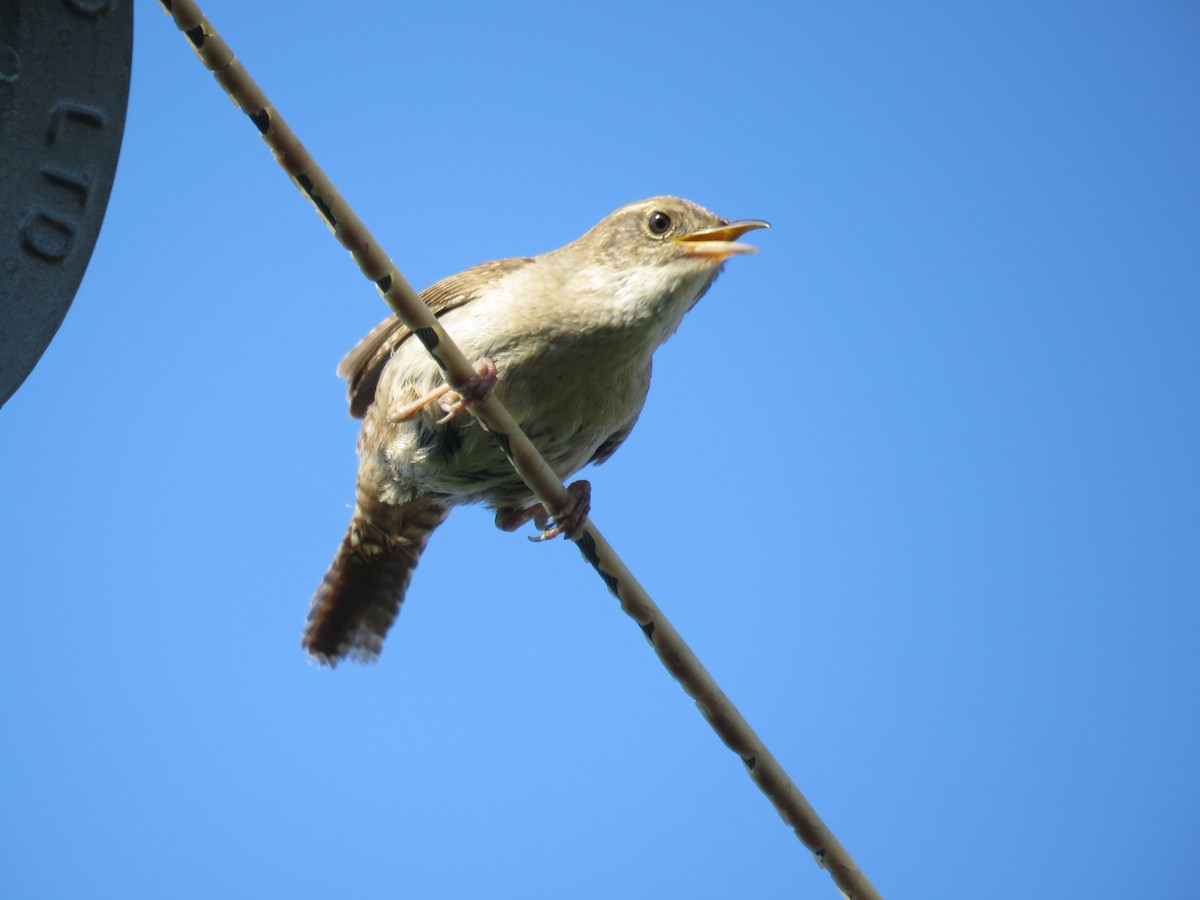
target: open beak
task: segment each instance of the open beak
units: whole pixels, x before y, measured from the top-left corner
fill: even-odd
[[[760,220],[738,220],[680,236],[672,240],[683,244],[685,249],[692,255],[722,261],[732,256],[757,252],[758,248],[751,245],[737,242],[737,238],[752,230],[771,227],[768,222]]]

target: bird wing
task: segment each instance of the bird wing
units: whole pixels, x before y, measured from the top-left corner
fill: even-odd
[[[337,367],[337,376],[347,379],[350,414],[356,418],[362,418],[374,400],[376,389],[384,367],[395,351],[412,332],[393,314],[376,326],[345,355]],[[421,292],[420,298],[437,316],[472,301],[490,284],[532,261],[532,258],[513,258],[480,264],[438,282]]]

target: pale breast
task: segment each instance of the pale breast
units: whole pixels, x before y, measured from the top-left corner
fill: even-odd
[[[649,353],[614,334],[573,335],[569,339],[543,334],[520,335],[481,326],[477,316],[448,314],[443,321],[469,358],[490,357],[499,370],[498,397],[563,481],[583,467],[607,439],[627,426],[640,410],[650,381]],[[397,503],[416,493],[444,495],[459,502],[485,501],[490,507],[507,508],[532,502],[532,497],[488,433],[470,415],[462,414],[446,425],[435,424],[443,413],[436,403],[408,422],[388,423],[385,409],[410,402],[442,384],[442,376],[417,341],[406,341],[385,368],[375,403],[364,421],[359,453],[374,455],[390,474],[393,484],[380,486]]]

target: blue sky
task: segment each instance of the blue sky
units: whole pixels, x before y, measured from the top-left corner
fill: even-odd
[[[204,10],[417,287],[486,259],[543,252],[572,239],[618,205],[658,193],[682,194],[726,216],[770,219],[757,257],[737,258],[656,359],[655,381],[639,427],[614,460],[593,472],[593,518],[881,891],[892,897],[1187,896],[1200,877],[1200,700],[1200,422],[1200,13],[1189,3],[665,4],[400,6],[208,1]],[[832,897],[837,894],[567,543],[539,546],[495,530],[486,511],[463,508],[433,538],[378,665],[320,670],[298,648],[306,607],[345,529],[353,494],[355,432],[334,365],[387,311],[161,12],[148,0],[137,4],[134,75],[123,153],[104,229],[72,311],[35,372],[0,412],[0,547],[4,547],[7,648],[0,661],[0,893],[7,896]]]

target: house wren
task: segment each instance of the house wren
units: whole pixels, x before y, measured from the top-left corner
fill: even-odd
[[[660,196],[618,209],[577,240],[544,255],[483,263],[435,284],[420,294],[468,358],[478,359],[476,376],[462,395],[450,390],[421,343],[393,316],[378,325],[343,358],[337,372],[349,381],[350,414],[362,418],[355,508],[347,533],[312,602],[302,646],[316,659],[331,666],[346,657],[369,661],[378,655],[426,541],[455,505],[482,501],[496,512],[496,525],[510,531],[531,520],[545,528],[548,518],[492,439],[464,409],[493,390],[561,479],[610,457],[631,431],[642,408],[650,382],[652,356],[717,277],[728,257],[756,250],[736,238],[768,224],[759,220],[727,221],[684,199]],[[540,537],[574,536],[588,515],[589,485],[581,480],[568,487],[571,504]]]

